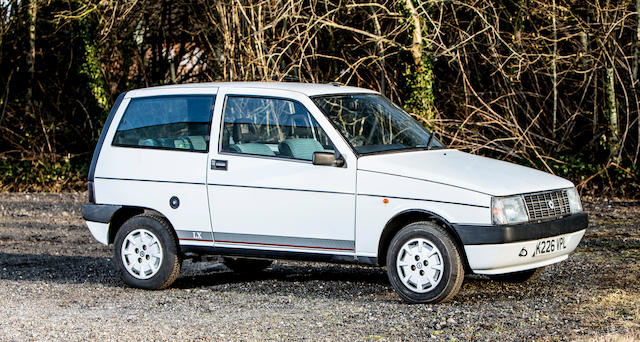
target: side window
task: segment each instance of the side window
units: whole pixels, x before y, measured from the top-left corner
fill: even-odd
[[[222,131],[221,148],[222,152],[279,157],[311,161],[315,152],[334,152],[334,147],[327,136],[304,106],[298,102],[282,99],[236,96],[228,96],[225,105]]]
[[[208,151],[211,117],[216,96],[166,96],[142,98],[135,98],[131,100],[125,112],[119,125],[113,141],[113,145],[119,146],[206,152]]]

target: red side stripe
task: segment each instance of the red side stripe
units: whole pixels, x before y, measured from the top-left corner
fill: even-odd
[[[262,243],[250,242],[228,241],[216,240],[216,242],[224,243],[239,244],[260,245],[272,246],[287,247],[305,248],[314,249],[340,250],[345,251],[353,251],[353,249],[336,248],[328,247],[311,246],[293,245],[280,244]]]

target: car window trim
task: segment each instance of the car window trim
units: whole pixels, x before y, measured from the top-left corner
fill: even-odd
[[[245,153],[231,152],[223,151],[219,151],[218,154],[225,156],[235,156],[253,158],[265,159],[285,161],[303,163],[308,164],[312,164],[313,162],[309,160],[290,158],[281,157],[276,155],[275,156],[255,154]]]
[[[315,95],[309,97],[318,109],[326,118],[337,132],[343,139],[351,149],[357,158],[374,155],[381,154],[386,154],[399,153],[419,150],[423,148],[418,147],[407,149],[396,149],[377,151],[376,152],[362,153],[356,150],[355,148],[346,136],[342,133],[338,127],[329,116],[314,100],[318,98],[339,96],[362,95],[375,95],[382,96],[393,104],[397,106],[396,104],[392,102],[389,98],[379,93],[357,92],[352,93],[338,93]],[[412,121],[413,119],[415,123],[423,127],[414,117],[407,113]],[[430,131],[425,128],[430,134],[436,134],[432,131]],[[444,149],[448,149],[448,147],[444,145]]]
[[[228,93],[223,96],[225,96],[222,109],[222,114],[220,118],[220,123],[218,139],[218,148],[217,153],[221,155],[240,156],[244,156],[258,158],[275,159],[285,161],[302,162],[310,164],[313,164],[312,160],[308,160],[292,158],[285,158],[277,156],[273,156],[254,154],[222,151],[222,147],[225,118],[227,106],[227,101],[229,97],[240,97],[264,99],[282,100],[296,103],[302,106],[316,122],[334,148],[334,152],[338,156],[342,156],[342,155],[335,144],[311,112],[307,106],[295,99],[280,96],[258,95],[247,95],[239,93]],[[346,167],[346,161],[343,167]]]
[[[217,100],[217,94],[205,94],[194,93],[192,94],[171,94],[163,95],[141,96],[131,97],[121,117],[120,118],[111,142],[111,146],[115,147],[159,150],[185,152],[208,153],[210,148],[210,132],[213,122],[212,123],[213,117],[214,107]],[[149,146],[133,145],[119,144],[115,142],[116,137],[127,111],[133,100],[143,99],[166,98],[183,98],[185,97],[212,97],[213,99],[210,111],[208,125],[209,123],[209,141],[207,142],[205,150],[185,149],[175,148],[160,146]],[[167,123],[165,124],[188,123],[193,121],[185,121],[183,122],[177,122]],[[163,124],[153,125],[154,126],[160,126]],[[144,128],[144,127],[133,128],[135,129]],[[148,128],[153,126],[144,126]],[[202,121],[202,123],[206,123],[206,121]]]
[[[159,150],[179,152],[202,153],[208,153],[208,151],[207,150],[185,149],[175,148],[160,146],[150,146],[132,145],[128,145],[122,144],[112,143],[111,147],[125,148],[144,149],[155,150]]]
[[[95,176],[96,165],[105,140],[108,132],[112,124],[114,118],[121,104],[127,93],[128,92],[122,92],[117,98],[114,104],[111,109],[103,127],[93,153],[92,158],[89,169],[88,176],[88,181],[93,181]]]

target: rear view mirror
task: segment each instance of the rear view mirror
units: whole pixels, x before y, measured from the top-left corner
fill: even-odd
[[[342,167],[345,162],[341,156],[337,157],[334,153],[330,152],[313,152],[313,164],[316,165],[331,166]]]

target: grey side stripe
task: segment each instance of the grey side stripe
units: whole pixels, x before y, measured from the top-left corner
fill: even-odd
[[[355,248],[355,242],[348,240],[319,239],[313,238],[305,238],[265,235],[243,234],[227,233],[214,233],[215,243],[220,243],[241,244],[259,246],[287,247],[313,249],[323,249],[332,250],[353,251]]]
[[[177,235],[180,240],[194,241],[198,241],[209,242],[213,241],[213,237],[211,232],[193,231],[180,230],[176,230]]]

